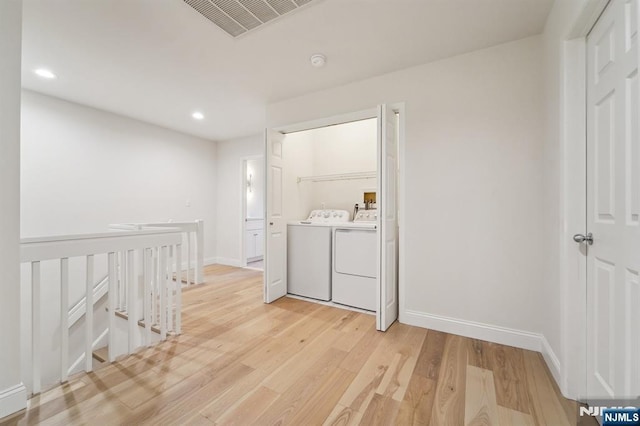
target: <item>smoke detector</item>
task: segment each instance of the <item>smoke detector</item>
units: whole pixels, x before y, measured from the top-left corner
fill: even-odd
[[[313,67],[319,68],[323,67],[326,63],[326,59],[325,55],[321,54],[315,54],[310,57],[310,62]]]

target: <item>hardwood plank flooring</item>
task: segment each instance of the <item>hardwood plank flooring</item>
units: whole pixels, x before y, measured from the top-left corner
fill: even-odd
[[[446,337],[436,390],[434,404],[432,410],[431,424],[438,425],[461,425],[465,424],[465,408],[467,358],[466,343],[465,338],[458,336],[451,335]]]
[[[466,372],[465,407],[465,425],[472,426],[478,426],[495,424],[499,424],[498,415],[498,406],[496,400],[496,396],[494,378],[492,371],[472,366],[467,366]]]
[[[205,284],[187,288],[183,294],[183,334],[105,366],[90,374],[77,374],[66,383],[32,398],[28,410],[0,422],[4,425],[65,425],[86,424],[115,425],[431,425],[480,425],[515,426],[576,424],[576,403],[562,398],[541,356],[537,353],[396,323],[385,333],[376,332],[374,316],[288,298],[267,305],[262,302],[262,272],[218,265],[205,268]]]

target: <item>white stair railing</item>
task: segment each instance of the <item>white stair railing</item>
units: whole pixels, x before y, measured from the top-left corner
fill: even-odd
[[[69,377],[69,259],[83,257],[86,267],[86,279],[84,283],[85,311],[85,325],[84,351],[85,371],[92,371],[92,353],[94,348],[93,321],[95,256],[106,255],[108,275],[109,360],[114,361],[117,356],[132,352],[140,346],[151,344],[151,327],[155,325],[161,329],[161,340],[165,339],[169,331],[181,334],[181,286],[173,282],[174,268],[178,284],[181,280],[182,229],[173,227],[146,228],[141,230],[127,231],[114,231],[96,234],[73,235],[37,238],[26,238],[21,240],[21,262],[30,264],[31,312],[30,344],[31,348],[30,381],[25,380],[32,394],[38,394],[42,389],[42,360],[45,355],[41,344],[42,314],[41,286],[42,282],[41,266],[43,262],[58,262],[60,269],[59,281],[60,289],[60,364],[58,381],[65,382]],[[128,343],[124,349],[117,347],[115,339],[116,323],[116,311],[126,312],[128,320]],[[145,319],[145,331],[142,338],[138,337],[138,319]],[[143,313],[138,312],[141,305]]]
[[[144,223],[134,223],[112,224],[110,228],[116,230],[139,230],[151,228],[179,228],[183,233],[183,246],[186,250],[186,282],[188,285],[195,284],[202,284],[204,280],[204,221],[200,220],[190,222],[166,222]]]

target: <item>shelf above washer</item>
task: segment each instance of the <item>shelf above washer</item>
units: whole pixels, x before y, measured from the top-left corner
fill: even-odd
[[[373,179],[377,177],[377,171],[371,171],[369,172],[359,172],[347,173],[333,174],[312,176],[300,177],[296,178],[298,183],[305,181],[317,182],[330,181],[346,180],[365,179]]]

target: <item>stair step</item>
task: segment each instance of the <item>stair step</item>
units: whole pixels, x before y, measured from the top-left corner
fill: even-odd
[[[122,312],[117,310],[115,311],[116,315],[116,316],[128,321],[128,315],[126,312]],[[161,334],[161,332],[160,328],[155,325],[151,325],[151,331],[157,334]],[[146,328],[145,322],[143,320],[139,320],[138,322],[138,326],[144,328]],[[108,307],[104,309],[108,312]],[[170,332],[167,334],[171,334]]]
[[[94,350],[92,354],[93,358],[101,363],[107,362],[108,360],[108,348],[106,345],[105,347]]]
[[[190,282],[187,281],[186,276],[183,272],[181,280],[182,285],[183,284],[195,284],[195,282],[193,282],[193,280]],[[172,277],[172,279],[174,282],[177,281],[177,276],[174,274]]]

